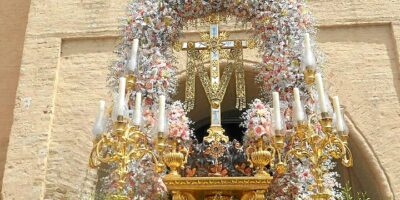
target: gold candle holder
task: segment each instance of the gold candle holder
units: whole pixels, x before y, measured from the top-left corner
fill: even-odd
[[[332,117],[329,116],[329,114],[324,112],[325,113],[321,113],[321,117],[322,117],[320,121],[320,123],[322,127],[322,131],[326,134],[330,135],[331,134],[333,129],[332,122],[333,121]]]
[[[282,174],[286,172],[286,162],[285,164],[282,160],[282,153],[284,149],[285,140],[285,136],[283,130],[275,130],[275,132],[273,144],[278,158],[278,162],[275,166],[275,169],[278,174]]]
[[[296,132],[296,137],[301,141],[305,139],[307,131],[308,131],[308,124],[304,121],[300,121],[298,122],[297,123],[295,128]]]
[[[114,124],[114,131],[116,134],[116,135],[120,136],[124,134],[126,130],[127,126],[127,122],[125,121],[123,116],[119,116],[118,115],[116,123],[115,121]]]
[[[274,144],[275,148],[280,149],[278,150],[283,150],[285,141],[285,136],[282,130],[276,130],[275,133],[274,140]]]
[[[136,78],[134,74],[128,74],[126,77],[126,89],[127,91],[131,91],[135,89],[136,83]]]
[[[306,83],[306,84],[310,85],[314,84],[315,80],[315,76],[316,72],[315,69],[314,69],[311,67],[307,66],[304,71],[303,73],[304,75],[304,79]]]

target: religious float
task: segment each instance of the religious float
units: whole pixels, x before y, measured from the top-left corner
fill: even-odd
[[[334,199],[341,196],[336,179],[338,174],[333,171],[336,159],[347,167],[352,167],[352,156],[347,143],[348,132],[338,97],[330,99],[324,87],[323,75],[319,67],[321,59],[312,39],[316,32],[313,26],[313,20],[303,0],[262,1],[246,0],[162,0],[138,0],[130,3],[123,31],[122,41],[117,50],[120,59],[110,67],[109,85],[113,94],[113,101],[107,110],[103,100],[100,104],[100,111],[93,129],[95,137],[89,163],[91,167],[107,169],[105,174],[100,178],[97,192],[107,199],[170,199],[176,200],[213,199],[239,199],[243,200],[280,199]],[[241,141],[227,137],[222,123],[221,108],[225,96],[231,78],[235,77],[236,109],[244,110],[241,117],[245,132]],[[205,138],[197,138],[187,114],[196,107],[196,79],[200,81],[209,102],[210,122]],[[243,58],[245,49],[258,49],[261,60],[252,66],[258,73],[256,80],[260,86],[259,97],[246,102],[246,78]],[[175,52],[186,52],[187,62],[184,71],[185,102],[173,100],[178,82]],[[231,21],[250,26],[252,38],[231,38],[230,33],[222,29],[221,24]],[[209,31],[200,33],[197,40],[184,41],[182,37],[184,27],[189,26],[207,26]],[[239,129],[236,134],[242,134]]]

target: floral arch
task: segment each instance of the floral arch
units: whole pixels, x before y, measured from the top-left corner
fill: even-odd
[[[184,1],[173,0],[159,1],[145,1],[135,1],[130,4],[126,23],[123,28],[123,41],[117,51],[122,58],[111,68],[110,79],[111,86],[116,86],[117,78],[129,61],[130,47],[134,38],[139,38],[142,44],[140,54],[141,77],[138,82],[141,90],[150,98],[154,99],[161,93],[174,94],[177,81],[173,74],[176,74],[175,59],[172,53],[172,47],[182,34],[181,30],[189,23],[215,12],[226,13],[236,17],[242,22],[250,22],[253,28],[263,62],[259,67],[261,71],[259,78],[265,87],[265,91],[280,90],[279,84],[292,84],[296,77],[296,69],[291,68],[291,64],[298,64],[301,59],[301,53],[303,49],[302,42],[304,38],[304,33],[314,33],[313,20],[305,5],[304,0],[286,1],[253,1],[249,0],[245,1],[238,0]],[[146,79],[151,81],[147,85],[142,81]]]

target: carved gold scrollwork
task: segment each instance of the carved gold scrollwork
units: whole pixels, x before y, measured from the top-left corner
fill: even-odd
[[[243,197],[242,195],[241,200],[264,200],[265,198],[265,192],[267,191],[263,190],[257,190],[255,191],[249,191],[243,194]]]
[[[172,192],[172,200],[196,200],[192,194],[187,192],[173,191]]]

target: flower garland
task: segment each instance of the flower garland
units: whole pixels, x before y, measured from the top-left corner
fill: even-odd
[[[271,90],[281,91],[282,99],[289,99],[291,95],[290,88],[296,85],[302,85],[302,76],[296,63],[301,60],[303,36],[305,32],[314,33],[313,25],[313,19],[307,10],[304,0],[282,0],[278,1],[272,0],[261,1],[247,0],[215,0],[211,1],[201,0],[192,1],[188,0],[140,0],[131,2],[128,7],[128,14],[123,26],[123,39],[116,52],[121,59],[110,67],[109,84],[116,92],[117,78],[126,73],[126,67],[129,63],[129,57],[133,38],[139,38],[141,43],[139,59],[139,73],[137,79],[137,87],[144,95],[144,109],[148,112],[154,112],[158,97],[161,93],[169,96],[175,92],[177,83],[175,61],[171,46],[182,34],[181,29],[191,21],[204,17],[214,12],[224,12],[236,17],[244,23],[250,22],[254,31],[254,36],[258,42],[258,46],[263,62],[256,66],[260,72],[256,79],[262,84],[261,88],[263,95],[268,97]],[[152,129],[154,118],[145,121],[148,132]],[[286,96],[282,93],[288,89]],[[135,98],[133,93],[130,98]]]
[[[191,122],[187,116],[182,102],[178,101],[174,101],[170,107],[168,115],[168,137],[171,138],[178,140],[184,141],[188,141],[189,140],[191,135],[193,135],[193,130],[188,126],[192,123]]]
[[[259,48],[263,58],[263,63],[259,66],[262,71],[259,76],[268,87],[277,89],[278,82],[285,79],[285,85],[294,82],[288,77],[292,75],[290,68],[292,61],[301,59],[302,43],[304,32],[313,32],[311,15],[305,9],[304,0],[280,1],[227,0],[201,1],[166,0],[162,3],[157,0],[134,1],[129,5],[128,16],[124,29],[123,41],[117,51],[121,58],[118,62],[111,66],[109,81],[111,86],[115,87],[117,78],[124,73],[126,66],[129,62],[130,48],[133,38],[139,38],[142,45],[140,51],[140,77],[138,81],[138,88],[153,100],[161,93],[173,94],[176,87],[176,69],[173,65],[175,60],[173,56],[171,46],[182,34],[181,29],[191,20],[203,17],[213,12],[224,12],[232,14],[245,22],[251,22],[256,36],[259,42]]]

